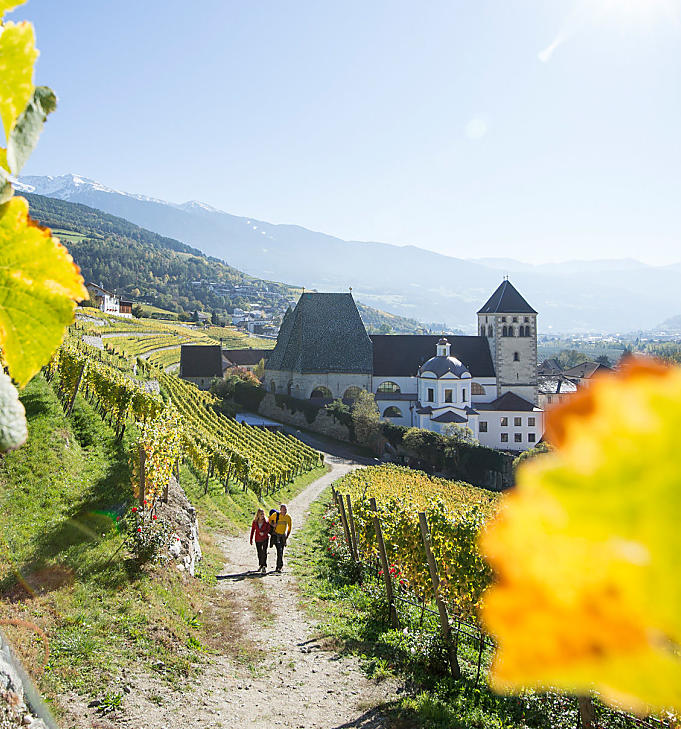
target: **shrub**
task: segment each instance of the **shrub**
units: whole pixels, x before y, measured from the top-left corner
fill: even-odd
[[[151,510],[134,505],[124,517],[119,517],[121,529],[124,534],[125,543],[129,550],[135,563],[141,565],[158,560],[163,556],[163,552],[168,546],[170,534],[170,525],[163,519],[159,518]]]

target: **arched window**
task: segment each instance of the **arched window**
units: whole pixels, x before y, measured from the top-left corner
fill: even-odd
[[[386,408],[382,417],[391,418],[402,418],[402,411],[398,407],[393,406]]]
[[[508,329],[508,335],[509,337],[513,337],[515,334],[514,328],[513,326],[509,326]]]
[[[270,384],[270,389],[271,393],[276,393],[276,384],[274,380],[272,380]]]
[[[389,381],[385,381],[380,384],[377,389],[377,393],[400,393],[401,391],[399,386],[395,382]]]
[[[490,325],[488,325],[488,337],[492,337],[493,335],[493,327],[490,323]]]
[[[467,391],[465,387],[463,388],[462,389],[462,400],[463,402],[467,402]]]
[[[530,337],[531,335],[530,330],[530,326],[528,325],[526,326],[525,327],[525,335],[526,337]]]
[[[345,391],[343,395],[343,399],[350,400],[357,400],[362,390],[360,387],[354,386],[349,386]]]
[[[485,395],[486,393],[485,388],[476,382],[472,382],[471,385],[471,391],[472,395]]]
[[[504,337],[508,336],[508,328],[505,324],[502,328],[502,336]]]
[[[309,399],[332,399],[332,394],[328,387],[322,386],[317,386],[312,392]]]
[[[520,361],[520,357],[518,352],[514,352],[513,360],[516,362],[518,362]]]
[[[287,385],[287,393],[290,397],[292,393],[293,383],[292,381],[289,381]]]
[[[482,325],[480,327],[480,334],[481,336],[485,336],[485,327],[486,326]]]

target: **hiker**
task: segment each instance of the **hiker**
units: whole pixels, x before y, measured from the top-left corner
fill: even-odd
[[[267,567],[267,553],[270,530],[270,523],[266,518],[263,509],[259,508],[256,513],[255,518],[252,524],[250,536],[250,543],[252,546],[255,536],[255,541],[259,564],[259,569],[264,575]]]
[[[270,526],[273,536],[273,541],[277,551],[276,573],[281,573],[283,566],[283,551],[286,545],[287,539],[291,531],[292,525],[291,517],[287,514],[287,508],[285,504],[281,504],[279,512],[272,513],[270,517]]]

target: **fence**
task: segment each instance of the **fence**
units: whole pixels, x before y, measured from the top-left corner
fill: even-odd
[[[445,644],[451,675],[458,680],[462,675],[459,660],[459,640],[463,636],[474,642],[477,649],[474,686],[478,686],[482,675],[483,659],[486,650],[491,653],[495,648],[495,643],[479,626],[450,613],[440,593],[440,578],[438,568],[431,547],[431,539],[426,512],[419,512],[419,526],[424,552],[433,589],[435,609],[427,605],[425,597],[420,601],[415,600],[405,588],[393,584],[379,513],[375,498],[368,499],[373,516],[373,524],[379,563],[369,563],[362,559],[358,542],[350,494],[343,495],[332,486],[333,499],[341,521],[345,539],[351,558],[360,569],[360,575],[364,570],[383,580],[388,607],[388,619],[393,628],[400,628],[397,604],[401,603],[412,606],[421,611],[421,624],[425,612],[437,617]],[[597,728],[595,706],[591,698],[583,696],[578,698],[578,715],[577,729],[593,729]],[[642,729],[673,729],[673,720],[664,721],[651,717],[644,718],[613,711],[615,715]]]

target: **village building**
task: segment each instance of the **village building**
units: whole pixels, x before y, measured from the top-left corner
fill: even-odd
[[[538,392],[538,404],[544,410],[561,402],[575,393],[577,389],[577,384],[572,380],[560,374],[556,375],[539,377]]]
[[[223,350],[222,355],[225,368],[238,367],[252,371],[258,366],[260,362],[267,359],[272,350],[254,349],[232,349],[230,350]]]
[[[478,312],[478,334],[473,336],[393,335],[368,335],[351,294],[303,293],[295,308],[286,312],[275,347],[266,363],[264,384],[268,391],[323,403],[336,398],[352,401],[360,389],[374,393],[381,416],[396,424],[419,427],[440,432],[450,424],[469,428],[481,444],[495,448],[520,451],[534,446],[543,436],[543,413],[538,402],[536,313],[508,280],[504,280]]]
[[[125,318],[132,318],[132,312],[133,302],[131,301],[122,299],[115,294],[105,289],[101,286],[90,282],[85,284],[91,299],[99,310],[105,313]]]
[[[215,378],[223,378],[223,359],[220,345],[181,345],[179,377],[195,384],[201,389],[208,389]]]

